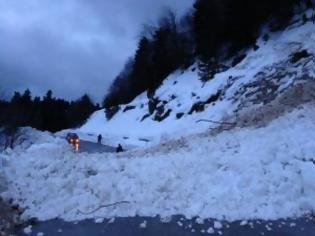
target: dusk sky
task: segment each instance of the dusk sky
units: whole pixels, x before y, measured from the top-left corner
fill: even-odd
[[[169,7],[173,9],[180,15],[193,5],[193,0],[117,0],[111,1],[103,0],[0,0],[0,95],[10,97],[15,90],[22,91],[28,88],[36,95],[42,96],[48,89],[52,89],[55,96],[70,99],[75,99],[87,92],[95,101],[100,102],[112,81],[122,68],[126,60],[134,54],[137,44],[137,40],[144,24],[154,23],[164,8]]]

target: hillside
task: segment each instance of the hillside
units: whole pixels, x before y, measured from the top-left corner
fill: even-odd
[[[313,30],[314,25],[310,21],[305,24],[298,20],[293,20],[294,23],[282,32],[270,33],[267,41],[260,38],[257,43],[258,50],[251,49],[246,52],[246,57],[237,65],[215,75],[214,79],[205,83],[201,82],[195,65],[185,71],[179,71],[169,76],[156,92],[154,99],[149,100],[145,93],[139,96],[127,105],[120,106],[120,110],[110,120],[106,120],[103,110],[95,112],[86,124],[77,131],[96,135],[100,132],[110,144],[113,139],[121,144],[139,146],[158,143],[176,137],[206,131],[209,127],[216,128],[216,123],[197,122],[202,119],[232,123],[236,122],[238,126],[256,126],[273,119],[305,102],[310,101],[314,94],[314,46],[315,34]],[[295,19],[302,19],[298,15]],[[307,13],[311,16],[311,10]]]

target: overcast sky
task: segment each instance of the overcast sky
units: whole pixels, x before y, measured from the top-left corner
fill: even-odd
[[[24,91],[27,87],[36,95],[43,95],[48,89],[52,89],[55,96],[70,99],[76,99],[84,93],[89,93],[98,103],[105,94],[111,82],[121,69],[128,57],[132,56],[137,46],[137,40],[144,23],[153,23],[160,15],[163,8],[168,7],[173,9],[180,15],[192,6],[193,0],[0,0],[0,95],[11,96],[14,90]]]

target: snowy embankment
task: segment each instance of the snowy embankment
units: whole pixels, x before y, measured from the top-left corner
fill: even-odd
[[[264,219],[272,219],[297,216],[315,210],[315,184],[315,166],[314,162],[315,144],[311,137],[315,137],[314,104],[302,107],[272,122],[268,126],[256,129],[237,129],[214,136],[190,136],[186,147],[173,151],[153,154],[145,150],[126,153],[117,156],[113,154],[74,154],[57,144],[46,147],[42,145],[40,148],[35,144],[23,152],[7,154],[8,161],[5,171],[10,188],[3,196],[10,198],[25,208],[23,217],[37,217],[42,220],[46,220],[58,217],[68,220],[74,220],[97,217],[132,216],[146,216],[183,214],[187,217],[214,218],[231,220],[259,218]],[[93,213],[87,214],[100,206],[126,200],[128,203],[100,209]]]

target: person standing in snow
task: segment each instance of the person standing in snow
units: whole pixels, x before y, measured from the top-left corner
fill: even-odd
[[[100,133],[97,138],[98,145],[99,144],[101,144],[102,140],[102,135]]]
[[[122,148],[121,144],[118,144],[117,149],[116,147],[116,152],[119,153],[119,152],[123,152],[123,148]]]

